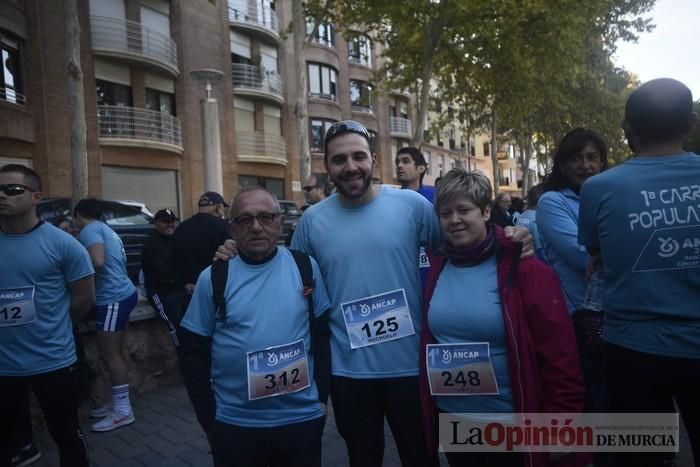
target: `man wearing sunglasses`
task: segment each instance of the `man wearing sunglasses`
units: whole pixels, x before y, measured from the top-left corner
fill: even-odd
[[[305,185],[303,188],[304,192],[304,197],[308,205],[301,208],[304,210],[310,206],[315,204],[327,198],[332,192],[332,188],[325,174],[315,173],[309,176]]]
[[[292,466],[321,467],[321,440],[324,427],[328,372],[316,375],[314,364],[321,368],[322,354],[328,355],[328,335],[323,346],[317,339],[311,347],[316,321],[331,307],[317,263],[306,255],[307,273],[314,278],[312,291],[302,287],[304,276],[291,251],[277,246],[283,221],[279,202],[272,193],[260,187],[250,187],[241,191],[232,202],[230,232],[238,247],[238,256],[229,262],[216,264],[228,269],[222,307],[217,309],[214,295],[216,270],[211,267],[205,269],[199,278],[190,304],[179,329],[181,366],[190,397],[198,418],[209,438],[215,465],[246,467],[269,465],[273,467]],[[313,306],[309,303],[309,292]]]
[[[20,402],[30,387],[40,403],[50,432],[59,449],[60,466],[88,466],[87,448],[78,421],[78,395],[80,390],[72,325],[87,314],[95,301],[94,272],[87,252],[78,241],[68,234],[38,219],[35,207],[42,197],[40,177],[32,170],[20,165],[6,165],[0,169],[0,254],[3,270],[0,274],[0,415],[0,466],[10,465],[9,443],[16,428],[18,412],[22,406]]]

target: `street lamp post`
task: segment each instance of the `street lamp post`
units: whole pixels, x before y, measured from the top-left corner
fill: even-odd
[[[212,85],[220,83],[224,76],[223,72],[213,69],[200,69],[190,72],[191,78],[205,85],[206,96],[200,101],[204,180],[204,191],[213,191],[223,194],[223,186],[221,152],[219,119],[218,114],[218,101],[211,95]]]

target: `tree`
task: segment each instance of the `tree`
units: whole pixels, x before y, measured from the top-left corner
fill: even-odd
[[[68,82],[70,134],[72,177],[72,202],[74,206],[81,199],[88,196],[88,177],[85,109],[83,77],[80,56],[81,51],[80,42],[81,31],[77,5],[77,0],[65,0],[64,7],[66,35],[67,74]]]

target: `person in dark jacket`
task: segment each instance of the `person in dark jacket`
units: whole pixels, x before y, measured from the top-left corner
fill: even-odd
[[[496,196],[491,208],[491,214],[490,219],[492,224],[497,225],[501,227],[514,226],[512,218],[509,212],[509,209],[511,205],[511,198],[509,194],[504,192],[499,192]]]
[[[441,254],[429,253],[432,267],[424,297],[421,343],[420,387],[423,416],[430,450],[436,449],[435,430],[436,412],[488,414],[490,418],[476,421],[515,423],[515,413],[543,412],[578,413],[583,409],[584,389],[574,332],[556,277],[552,270],[535,258],[521,259],[521,244],[507,240],[501,228],[489,223],[491,190],[490,181],[482,174],[455,168],[445,176],[436,194],[435,205],[445,239]],[[542,467],[554,465],[554,457],[562,457],[559,452],[552,456],[541,453],[495,453],[445,452],[451,466],[525,466]],[[569,466],[586,465],[589,456],[571,456],[567,459],[556,459]],[[460,373],[472,387],[470,394],[454,390],[460,381]],[[445,353],[451,355],[456,348],[466,357],[451,357],[452,367],[444,367]],[[465,355],[479,354],[479,361]]]
[[[180,224],[173,235],[173,253],[176,276],[176,287],[185,292],[182,309],[183,314],[190,301],[199,274],[207,267],[211,265],[217,247],[229,238],[227,224],[224,219],[225,210],[228,206],[221,195],[215,192],[205,192],[198,201],[198,213]]]
[[[155,215],[153,221],[155,229],[144,243],[141,254],[142,268],[144,274],[146,293],[149,302],[168,326],[171,336],[177,346],[175,331],[181,320],[184,313],[182,306],[183,290],[176,286],[175,268],[172,247],[172,239],[179,219],[171,209],[161,209]]]

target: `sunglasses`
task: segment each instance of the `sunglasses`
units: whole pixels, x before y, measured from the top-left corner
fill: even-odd
[[[261,213],[254,216],[250,215],[243,215],[232,218],[233,223],[238,225],[243,228],[250,228],[253,224],[256,219],[261,225],[266,226],[271,225],[274,221],[281,213]]]
[[[7,196],[18,196],[24,194],[26,191],[35,192],[37,191],[28,186],[20,184],[5,184],[0,186],[0,192],[2,192]]]
[[[336,137],[348,133],[355,133],[361,135],[367,140],[368,144],[370,143],[370,135],[365,126],[358,122],[351,120],[344,121],[340,121],[332,124],[325,133],[324,142],[324,152],[327,153],[327,148],[330,141]]]

